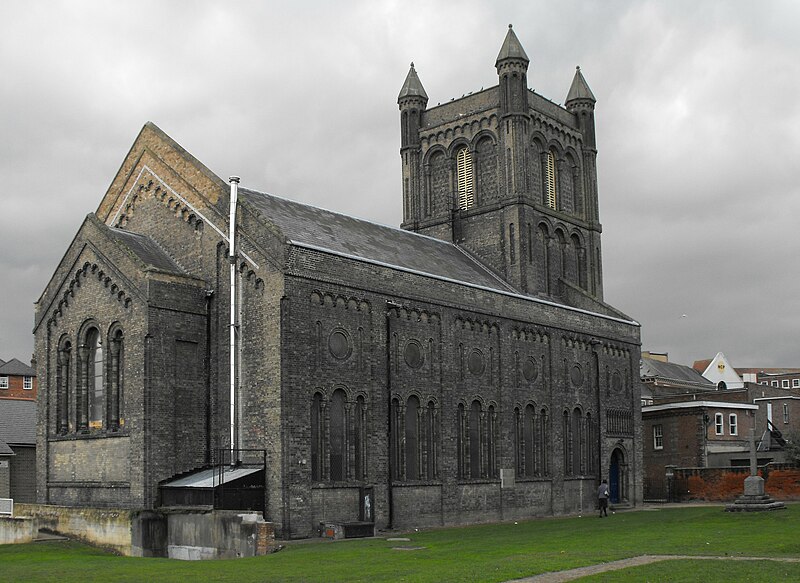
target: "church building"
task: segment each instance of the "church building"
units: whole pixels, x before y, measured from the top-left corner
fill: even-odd
[[[499,84],[432,108],[413,63],[399,94],[403,211],[401,228],[389,227],[271,195],[218,177],[152,123],[145,124],[96,210],[87,216],[36,304],[35,331],[39,389],[37,460],[39,504],[147,510],[205,503],[221,508],[256,508],[286,538],[315,537],[325,523],[365,524],[380,528],[428,527],[574,513],[594,508],[599,480],[609,479],[613,503],[635,505],[641,502],[640,324],[604,302],[596,169],[595,98],[579,68],[562,107],[528,88],[529,59],[510,26],[495,63]]]

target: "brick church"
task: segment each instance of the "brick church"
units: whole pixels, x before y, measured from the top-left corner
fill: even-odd
[[[284,537],[316,536],[321,523],[372,523],[379,528],[436,526],[570,513],[594,508],[598,481],[609,478],[615,503],[635,505],[641,501],[639,323],[603,302],[602,254],[596,178],[595,97],[578,69],[563,107],[527,88],[528,57],[510,27],[495,64],[500,84],[432,108],[413,64],[399,94],[403,207],[402,228],[388,227],[270,195],[218,177],[154,125],[145,124],[95,212],[86,217],[36,305],[35,332],[39,379],[38,502],[56,505],[150,509],[201,500],[204,491],[212,505],[256,507]]]

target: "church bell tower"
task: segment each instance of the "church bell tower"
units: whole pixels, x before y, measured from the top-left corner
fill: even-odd
[[[428,108],[428,97],[412,62],[398,99],[401,117],[401,151],[403,183],[403,228],[456,243],[521,293],[563,300],[585,296],[602,301],[602,276],[596,178],[595,99],[579,68],[576,72],[563,107],[529,89],[527,79],[530,61],[510,24],[495,63],[499,84]]]

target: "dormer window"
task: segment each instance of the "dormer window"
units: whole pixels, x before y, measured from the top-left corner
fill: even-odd
[[[458,205],[459,209],[464,210],[474,207],[474,188],[472,155],[467,147],[463,147],[456,154],[457,172]]]
[[[551,151],[547,151],[545,158],[545,202],[548,207],[552,209],[557,209],[557,188],[555,154]]]

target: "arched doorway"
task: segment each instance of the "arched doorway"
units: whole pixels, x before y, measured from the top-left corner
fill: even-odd
[[[609,474],[610,503],[619,503],[626,498],[625,479],[625,457],[623,451],[617,448],[612,453],[610,461]]]

